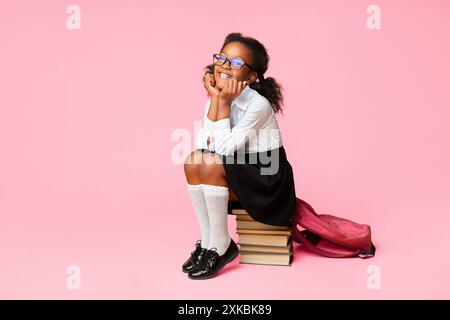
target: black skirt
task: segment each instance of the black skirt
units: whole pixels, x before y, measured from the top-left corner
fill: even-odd
[[[232,155],[227,156],[216,154],[221,158],[227,178],[228,182],[238,199],[238,201],[228,201],[228,214],[231,214],[231,210],[237,208],[245,209],[251,217],[255,220],[266,224],[278,226],[288,226],[295,209],[296,199],[294,180],[292,167],[288,161],[284,147],[256,153],[248,153],[236,152]],[[206,149],[196,149],[203,152],[212,152]]]

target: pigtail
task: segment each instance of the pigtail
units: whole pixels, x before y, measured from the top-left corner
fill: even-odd
[[[283,101],[282,88],[280,84],[272,77],[264,78],[263,76],[259,76],[257,81],[249,86],[268,99],[275,113],[280,112],[283,114],[283,108],[282,110]]]

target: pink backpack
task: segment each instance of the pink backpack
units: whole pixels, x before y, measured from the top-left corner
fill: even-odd
[[[311,206],[303,200],[297,197],[296,200],[296,206],[294,214],[292,218],[292,233],[293,241],[303,244],[312,251],[324,256],[334,258],[338,258],[359,256],[361,258],[365,258],[374,257],[376,249],[371,240],[371,230],[369,225],[359,224],[349,220],[326,214],[317,214]],[[297,225],[302,226],[305,230],[299,231]]]

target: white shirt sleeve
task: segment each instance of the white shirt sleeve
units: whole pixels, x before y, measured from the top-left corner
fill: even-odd
[[[197,149],[206,149],[212,151],[214,151],[214,138],[213,134],[214,128],[214,122],[210,120],[207,116],[209,109],[211,101],[211,99],[209,99],[206,104],[203,119],[203,127],[199,130],[196,143]],[[208,138],[210,138],[210,142],[209,147],[207,143]]]
[[[230,124],[230,118],[226,118],[213,122],[214,126],[214,144],[216,153],[227,156],[233,153],[240,148],[245,145],[245,143],[256,136],[259,130],[264,127],[267,122],[269,121],[273,111],[269,102],[265,101],[259,101],[254,104],[250,104],[242,119],[231,129]]]

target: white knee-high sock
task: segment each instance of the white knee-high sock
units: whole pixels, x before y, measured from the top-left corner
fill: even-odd
[[[207,207],[210,224],[210,235],[208,249],[215,247],[220,256],[224,254],[230,244],[231,238],[228,231],[228,215],[227,215],[229,195],[229,191],[228,187],[203,184],[203,189]]]
[[[210,231],[209,219],[203,189],[203,185],[201,184],[194,185],[187,183],[186,185],[188,190],[191,201],[195,211],[200,228],[201,238],[201,247],[206,249],[208,248]]]

